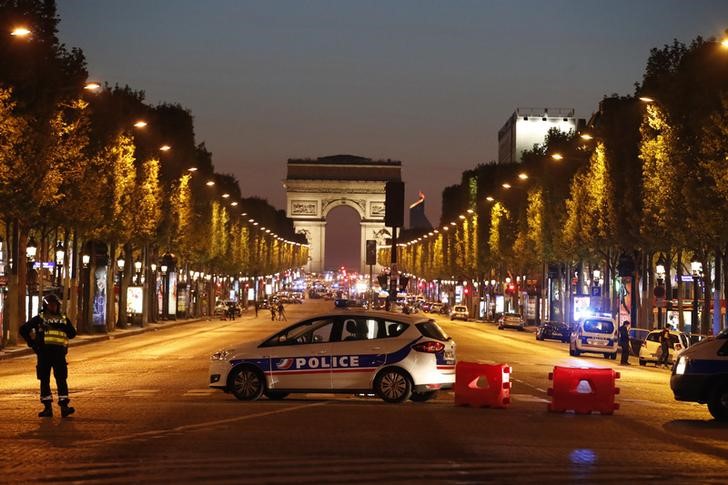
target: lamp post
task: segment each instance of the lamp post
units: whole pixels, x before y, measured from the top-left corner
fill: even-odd
[[[28,317],[30,318],[33,312],[33,306],[32,299],[33,295],[32,282],[30,276],[33,269],[33,265],[37,251],[37,244],[34,238],[31,236],[26,246],[26,255],[28,270],[27,284],[28,300]]]
[[[126,320],[125,313],[126,313],[123,282],[123,272],[125,265],[125,260],[122,253],[120,253],[116,261],[118,272],[118,286],[119,290],[118,307],[118,311],[117,326],[121,328],[126,327]]]
[[[59,240],[57,243],[55,250],[56,276],[57,280],[56,287],[62,287],[62,271],[64,263],[65,255],[65,249],[63,243]]]
[[[168,294],[167,275],[168,266],[163,263],[160,265],[160,269],[162,276],[162,320],[167,319],[168,309],[168,299],[167,292]]]
[[[140,258],[139,257],[135,260],[134,264],[135,272],[135,276],[137,285],[139,285],[142,283],[141,278],[141,271],[143,263],[142,262]]]
[[[665,292],[664,286],[665,270],[665,259],[663,254],[660,254],[656,264],[656,272],[657,286],[654,290],[654,296],[656,297],[657,315],[657,324],[658,328],[663,328],[662,305],[663,307]]]
[[[691,262],[691,271],[693,278],[693,305],[691,319],[691,333],[695,333],[696,324],[698,323],[698,291],[699,279],[702,273],[702,263],[699,262],[695,256]]]

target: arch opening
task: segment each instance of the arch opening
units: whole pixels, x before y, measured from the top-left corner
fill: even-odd
[[[324,257],[326,269],[332,271],[344,267],[349,271],[360,272],[361,250],[360,246],[361,232],[361,217],[355,209],[346,205],[341,205],[330,210],[326,216],[325,253]]]

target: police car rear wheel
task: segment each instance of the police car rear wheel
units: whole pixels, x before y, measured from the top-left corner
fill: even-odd
[[[242,367],[234,370],[230,383],[230,389],[232,393],[238,400],[251,401],[258,399],[262,394],[264,390],[264,385],[262,375],[256,370],[249,367]]]
[[[419,393],[412,393],[410,399],[414,402],[425,402],[434,398],[439,394],[437,390],[432,391],[427,391]]]
[[[386,402],[395,403],[400,403],[409,399],[412,393],[412,384],[408,376],[398,369],[387,369],[380,373],[375,380],[374,385],[374,389],[377,395]]]
[[[714,387],[709,400],[708,401],[708,409],[712,416],[717,420],[724,421],[728,420],[728,384],[717,383]]]

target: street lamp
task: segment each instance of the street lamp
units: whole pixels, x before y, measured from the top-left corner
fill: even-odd
[[[27,28],[22,26],[18,26],[11,31],[10,35],[16,37],[22,38],[29,37],[32,33],[32,31]]]
[[[28,242],[26,246],[26,257],[32,262],[35,258],[37,250],[37,244],[34,238],[32,237],[31,237]]]
[[[134,263],[134,266],[137,279],[137,284],[139,284],[140,283],[141,271],[143,264],[140,257],[138,257]]]
[[[691,319],[691,333],[695,333],[695,326],[698,320],[698,285],[699,279],[702,273],[702,263],[694,256],[691,262],[691,271],[693,278],[693,305]]]

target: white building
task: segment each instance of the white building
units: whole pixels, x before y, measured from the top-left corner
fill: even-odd
[[[533,149],[534,145],[542,145],[549,130],[556,128],[562,132],[577,131],[578,127],[573,108],[517,108],[498,132],[499,151],[498,156],[498,163],[508,163],[521,162],[523,151]]]

